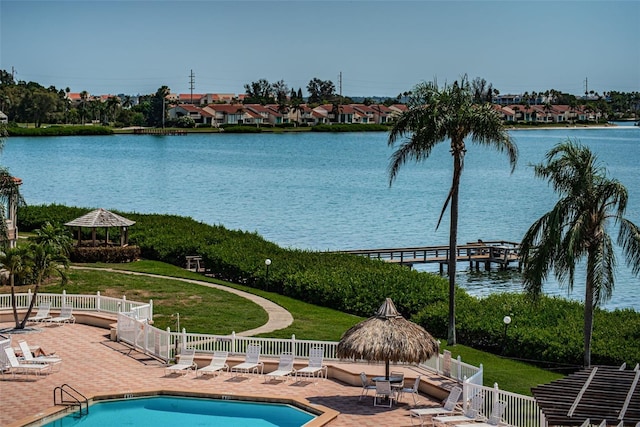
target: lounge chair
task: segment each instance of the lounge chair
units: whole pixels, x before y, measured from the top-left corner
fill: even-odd
[[[4,372],[5,370],[9,370],[9,366],[10,366],[8,358],[4,350],[5,348],[10,347],[11,347],[11,338],[9,337],[9,338],[4,340],[0,340],[0,372]]]
[[[290,353],[282,353],[280,357],[278,368],[274,371],[265,374],[266,379],[267,378],[271,377],[275,380],[280,377],[280,378],[284,378],[285,381],[292,376],[291,375],[297,373],[293,366],[294,364],[294,356]]]
[[[424,424],[425,418],[429,418],[440,415],[452,415],[460,413],[462,412],[458,404],[458,400],[463,390],[459,387],[455,386],[451,390],[442,407],[440,407],[413,409],[410,410],[410,417],[412,425],[416,417],[419,421],[422,427]]]
[[[46,364],[26,363],[21,363],[18,359],[12,347],[6,347],[4,350],[9,364],[7,369],[12,375],[14,378],[16,373],[32,373],[38,376],[42,373],[49,372],[51,370],[50,366]],[[3,375],[5,373],[3,370]]]
[[[199,372],[200,375],[212,375],[214,376],[221,373],[223,371],[228,371],[229,367],[226,361],[228,356],[228,352],[218,351],[213,353],[214,354],[209,365],[196,370],[196,378]]]
[[[27,322],[40,322],[51,318],[50,312],[51,304],[50,302],[44,302],[39,304],[38,309],[38,310],[35,316],[28,318]]]
[[[183,349],[180,354],[180,356],[177,363],[173,365],[167,366],[165,369],[165,376],[169,374],[176,373],[186,375],[189,371],[193,369],[197,369],[197,366],[194,361],[195,353],[195,349]]]
[[[381,398],[390,404],[386,405],[391,408],[393,401],[397,399],[397,395],[396,391],[391,387],[391,381],[385,380],[383,381],[376,381],[375,387],[376,391],[374,397],[374,406],[380,406],[378,403],[378,399]]]
[[[466,409],[462,415],[438,416],[432,418],[433,425],[441,424],[445,425],[449,423],[473,422],[481,419],[481,412],[484,402],[484,398],[482,394],[476,394],[470,401]]]
[[[324,348],[320,347],[316,347],[311,349],[310,348],[308,365],[296,371],[296,381],[299,374],[302,377],[312,377],[316,379],[318,374],[325,379],[327,378],[327,366],[323,365]]]
[[[67,323],[75,323],[75,318],[72,313],[73,307],[70,305],[63,305],[60,312],[59,316],[46,319],[47,322],[51,324],[54,323],[59,325]]]
[[[490,417],[488,418],[486,422],[477,422],[473,424],[472,423],[473,427],[495,427],[501,425],[506,425],[502,421],[502,417],[504,413],[506,406],[506,402],[497,401],[493,404]],[[456,424],[456,427],[469,427],[469,424]]]
[[[46,364],[50,365],[52,369],[56,367],[58,371],[59,370],[62,359],[56,356],[40,356],[34,357],[31,352],[30,348],[26,341],[19,341],[19,345],[22,353],[22,358],[25,363],[29,363]]]
[[[376,385],[370,383],[368,378],[365,372],[361,372],[360,375],[361,380],[362,384],[362,391],[359,400],[361,400],[364,396],[368,395],[369,390],[376,390]]]
[[[412,395],[415,406],[417,403],[417,396],[419,396],[419,386],[421,377],[422,376],[418,375],[415,380],[412,386],[413,387],[403,387],[398,390],[399,398],[399,400],[403,398],[404,394],[408,393]]]
[[[245,362],[236,365],[231,368],[231,372],[236,376],[241,373],[246,374],[252,373],[256,374],[258,373],[263,374],[264,364],[260,360],[260,345],[248,345],[246,353]]]

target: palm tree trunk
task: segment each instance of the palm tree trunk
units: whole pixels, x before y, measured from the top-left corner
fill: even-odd
[[[593,279],[593,272],[595,260],[595,249],[590,248],[588,253],[587,270],[587,274],[585,288],[584,315],[584,367],[587,368],[591,366],[591,344],[593,328],[593,314],[594,310],[593,299]]]
[[[14,321],[16,326],[16,329],[18,329],[19,323],[17,309],[17,303],[15,294],[14,275],[12,272],[10,275],[10,284],[11,298],[11,302],[13,310]]]
[[[457,235],[458,213],[458,200],[460,176],[462,168],[462,158],[459,154],[454,154],[454,169],[451,192],[449,247],[448,272],[449,278],[449,311],[448,334],[448,345],[456,345],[455,309],[455,285],[457,262]]]

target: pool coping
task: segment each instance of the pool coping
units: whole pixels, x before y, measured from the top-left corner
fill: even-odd
[[[246,394],[238,395],[231,393],[216,393],[167,389],[141,389],[124,393],[115,393],[97,394],[90,396],[86,396],[90,406],[101,401],[110,400],[125,400],[133,398],[163,396],[171,396],[225,400],[245,401],[261,403],[274,403],[290,405],[315,415],[314,419],[306,423],[303,427],[320,427],[326,425],[338,417],[339,412],[322,405],[314,404],[305,399],[292,397],[288,398],[267,396],[258,394]],[[54,406],[37,413],[14,422],[4,427],[38,427],[77,411],[74,406]]]

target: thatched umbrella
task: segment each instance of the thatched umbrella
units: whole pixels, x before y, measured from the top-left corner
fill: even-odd
[[[344,333],[337,347],[337,357],[342,358],[356,358],[374,361],[385,361],[385,377],[389,380],[389,362],[399,362],[418,363],[426,361],[439,352],[439,343],[422,327],[407,320],[399,314],[390,298],[386,299],[374,316],[353,326]]]

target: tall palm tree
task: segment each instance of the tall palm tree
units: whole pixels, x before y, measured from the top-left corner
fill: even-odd
[[[28,254],[25,247],[17,247],[6,249],[4,252],[0,253],[0,267],[5,270],[6,270],[9,277],[11,298],[11,302],[13,310],[14,321],[17,328],[19,323],[17,308],[17,303],[15,293],[15,278],[24,276],[28,271]]]
[[[614,287],[614,273],[616,262],[612,240],[608,233],[609,225],[619,226],[617,242],[623,250],[626,260],[636,275],[640,272],[640,228],[624,217],[627,201],[627,190],[621,183],[606,176],[606,169],[599,165],[597,158],[590,150],[575,141],[568,140],[553,147],[546,155],[546,162],[534,166],[535,175],[548,180],[560,198],[553,208],[532,224],[521,242],[523,273],[523,286],[528,293],[535,297],[541,295],[543,282],[552,269],[561,285],[567,283],[568,291],[572,291],[577,263],[586,259],[586,272],[584,310],[584,367],[591,366],[591,344],[594,308],[611,297]]]
[[[499,114],[487,103],[481,105],[473,103],[473,95],[467,78],[465,75],[459,84],[445,85],[440,89],[436,81],[421,83],[415,87],[409,100],[408,110],[400,115],[390,132],[388,143],[392,147],[400,138],[406,138],[392,155],[388,169],[390,186],[393,183],[402,165],[411,160],[418,162],[428,158],[432,150],[438,143],[449,140],[453,159],[453,175],[450,191],[444,203],[436,228],[439,226],[445,211],[450,203],[450,225],[448,266],[449,284],[449,300],[448,343],[453,346],[456,342],[455,321],[455,280],[457,244],[458,204],[460,179],[464,164],[464,157],[466,152],[465,139],[469,137],[473,143],[493,148],[508,155],[513,173],[517,160],[517,148],[507,131]]]

